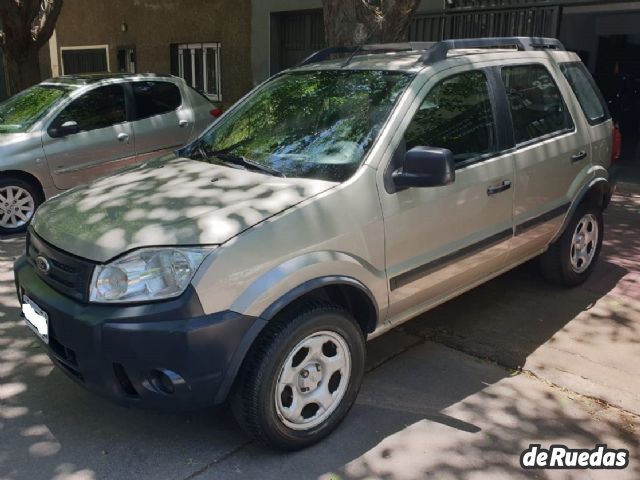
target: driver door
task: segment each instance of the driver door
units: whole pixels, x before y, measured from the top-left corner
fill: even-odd
[[[405,133],[396,158],[402,160],[406,151],[417,146],[444,148],[454,153],[456,179],[451,185],[390,191],[387,187],[380,189],[385,228],[385,244],[387,275],[389,279],[389,322],[398,323],[470,287],[505,268],[513,232],[512,222],[514,169],[512,156],[501,154],[503,148],[494,99],[490,93],[488,70],[472,70],[443,76],[430,85]],[[398,165],[386,170],[393,171]]]
[[[43,146],[52,177],[57,188],[67,189],[105,175],[136,161],[134,144],[133,131],[127,119],[127,99],[122,84],[114,84],[94,88],[72,102],[61,111],[43,134]],[[74,121],[78,127],[63,134],[60,128],[63,124],[71,125]]]

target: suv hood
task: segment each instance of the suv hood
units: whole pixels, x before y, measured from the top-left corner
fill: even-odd
[[[173,156],[161,158],[98,180],[86,186],[78,187],[50,199],[39,208],[31,226],[39,236],[54,246],[72,254],[99,262],[105,262],[123,253],[139,247],[170,245],[213,245],[223,243],[256,224],[336,185],[332,182],[295,178],[280,178]]]

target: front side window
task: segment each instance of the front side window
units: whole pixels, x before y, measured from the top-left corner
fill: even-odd
[[[126,121],[126,111],[124,90],[121,84],[99,87],[90,91],[74,101],[61,112],[53,123],[52,127],[56,128],[67,122],[72,121],[77,122],[79,131],[88,131],[108,127]]]
[[[610,117],[604,100],[590,73],[580,61],[573,63],[564,63],[560,65],[561,70],[571,87],[589,123],[593,125],[604,122]]]
[[[21,133],[25,132],[36,122],[50,111],[52,107],[69,94],[72,90],[70,87],[58,85],[36,85],[12,97],[0,104],[0,133]]]
[[[136,120],[139,120],[174,111],[182,104],[182,100],[179,88],[175,84],[168,82],[147,81],[143,82],[133,82],[132,85],[136,107]]]
[[[478,157],[497,151],[495,125],[486,76],[482,72],[474,71],[452,76],[442,81],[432,88],[423,101],[414,117],[405,134],[406,148],[410,149],[417,146],[425,146],[450,149],[453,153],[456,164],[461,164]]]
[[[195,43],[193,44],[182,44],[178,45],[178,72],[180,77],[184,79],[193,88],[202,93],[212,100],[221,101],[220,60],[220,43]]]
[[[326,70],[293,72],[278,76],[255,92],[227,116],[222,118],[203,138],[200,148],[206,155],[205,160],[213,162],[221,160],[220,154],[242,157],[276,171],[285,176],[323,179],[333,181],[344,181],[354,173],[362,162],[399,97],[414,76],[405,72],[372,71]]]
[[[565,132],[573,129],[573,122],[557,86],[547,68],[541,64],[506,67],[502,68],[502,77],[507,93],[513,124],[516,145],[527,142],[546,135]]]

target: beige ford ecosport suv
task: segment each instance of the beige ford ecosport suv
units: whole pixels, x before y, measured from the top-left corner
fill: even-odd
[[[599,254],[603,236],[602,212],[612,195],[607,172],[612,146],[612,121],[593,81],[577,56],[552,39],[501,38],[336,48],[318,52],[297,67],[273,77],[245,97],[194,142],[179,151],[54,197],[37,211],[27,237],[27,254],[15,263],[16,284],[26,322],[43,341],[53,361],[76,382],[126,404],[176,409],[211,405],[229,399],[238,421],[250,434],[277,448],[293,449],[309,445],[331,432],[352,407],[363,377],[366,341],[536,256],[547,278],[562,285],[577,286],[589,276]]]

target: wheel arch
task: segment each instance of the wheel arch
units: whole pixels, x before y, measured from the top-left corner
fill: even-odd
[[[372,292],[363,284],[354,278],[346,276],[325,276],[309,280],[290,290],[272,303],[257,320],[241,342],[228,367],[223,381],[215,399],[216,403],[221,403],[227,398],[246,358],[265,326],[272,321],[276,321],[278,317],[298,308],[307,302],[320,299],[328,300],[341,306],[351,313],[362,330],[365,337],[375,330],[379,316],[379,311]]]
[[[599,177],[592,180],[581,189],[575,199],[571,204],[560,229],[554,237],[551,243],[557,241],[565,231],[579,205],[586,201],[592,202],[604,211],[610,202],[613,192],[613,188],[608,180],[602,177]]]
[[[40,197],[39,199],[42,203],[45,199],[45,195],[43,186],[39,179],[34,175],[28,172],[19,170],[2,170],[0,173],[0,180],[8,177],[12,177],[20,179],[29,183],[35,187]]]

